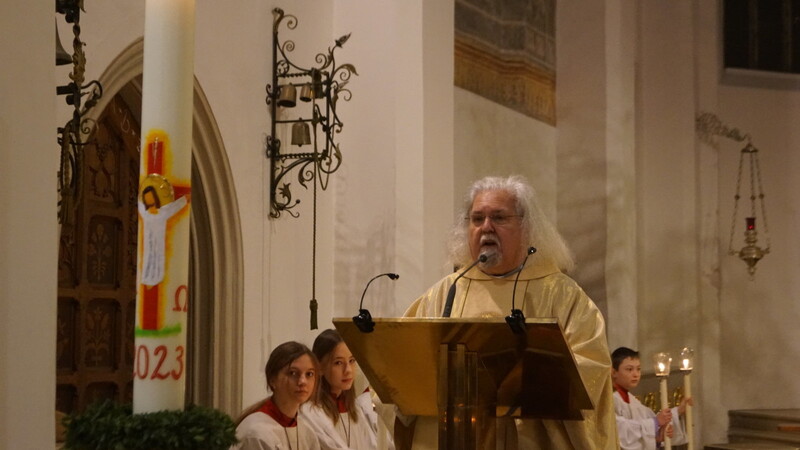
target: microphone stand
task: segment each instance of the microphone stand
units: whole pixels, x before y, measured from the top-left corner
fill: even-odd
[[[383,273],[374,277],[368,281],[362,294],[359,309],[359,314],[353,317],[352,320],[359,330],[364,333],[368,333],[374,331],[375,324],[369,311],[362,308],[365,294],[370,284],[376,279],[383,276],[388,276],[390,279],[395,280],[399,278],[399,275],[395,273]]]
[[[479,263],[485,262],[488,258],[485,254],[481,254],[476,260],[456,277],[449,289],[445,305],[443,311],[442,317],[450,317],[455,295],[456,289],[456,282],[468,272],[472,268]]]
[[[530,255],[536,252],[536,248],[531,246],[529,248],[524,260],[517,271],[512,293],[512,305],[511,314],[505,318],[513,333],[518,334],[524,334],[526,328],[525,325],[525,317],[521,310],[515,308],[515,301],[516,289],[519,277]]]

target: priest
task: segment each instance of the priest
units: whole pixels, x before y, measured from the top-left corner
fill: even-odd
[[[562,238],[537,205],[533,188],[520,176],[483,178],[472,185],[452,234],[451,255],[455,264],[465,268],[478,261],[463,277],[457,279],[457,273],[451,274],[434,285],[411,305],[405,313],[406,317],[441,317],[447,308],[450,317],[459,318],[505,317],[511,312],[513,296],[517,307],[528,318],[557,318],[576,360],[580,375],[595,409],[582,411],[583,421],[542,420],[538,419],[498,420],[495,435],[501,444],[496,448],[579,449],[617,449],[618,445],[613,405],[609,355],[604,320],[598,308],[574,280],[565,274],[574,266],[572,257]],[[415,423],[407,419],[403,421],[413,432],[413,449],[437,449],[437,424],[435,418],[419,417]],[[456,284],[452,304],[446,308],[448,293],[455,280]],[[485,443],[494,448],[494,443]]]

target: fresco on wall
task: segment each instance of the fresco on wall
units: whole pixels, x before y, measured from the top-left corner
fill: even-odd
[[[555,0],[455,0],[455,85],[526,115],[554,126],[555,119]]]

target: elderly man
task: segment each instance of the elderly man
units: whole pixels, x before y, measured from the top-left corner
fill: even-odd
[[[498,437],[505,440],[505,448],[538,449],[618,449],[610,372],[610,364],[604,320],[596,306],[573,280],[563,273],[573,267],[573,260],[562,238],[536,204],[533,190],[522,177],[513,176],[508,178],[490,177],[479,180],[472,185],[452,237],[451,252],[455,263],[465,268],[484,254],[487,259],[471,269],[457,282],[451,317],[505,317],[511,311],[512,291],[518,274],[516,305],[529,318],[557,317],[578,365],[579,371],[594,406],[593,410],[583,411],[583,421],[567,421],[528,419],[518,420],[516,426],[517,436],[509,436],[509,429],[498,423]],[[455,273],[442,279],[411,305],[404,315],[412,317],[441,317],[444,309],[448,290],[457,277]],[[423,420],[415,426],[414,448],[436,448],[435,421]],[[530,246],[538,250],[526,260]]]

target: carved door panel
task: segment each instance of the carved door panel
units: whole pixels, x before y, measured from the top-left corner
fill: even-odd
[[[74,223],[62,225],[58,266],[57,350],[56,359],[57,381],[56,409],[63,412],[80,411],[97,399],[106,398],[128,403],[132,397],[132,374],[135,307],[136,293],[135,289],[138,221],[136,203],[139,169],[139,123],[118,94],[108,105],[100,116],[94,137],[84,149],[80,175],[80,197]]]

